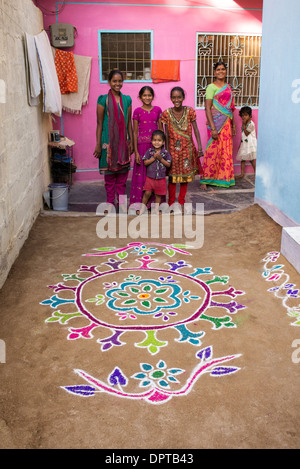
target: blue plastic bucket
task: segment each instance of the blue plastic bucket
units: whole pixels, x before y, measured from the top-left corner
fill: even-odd
[[[67,211],[68,209],[68,191],[69,187],[67,184],[63,183],[53,183],[48,186],[50,194],[50,206],[53,210],[60,211]]]

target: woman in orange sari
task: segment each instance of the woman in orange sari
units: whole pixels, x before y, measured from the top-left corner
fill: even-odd
[[[206,147],[203,164],[203,175],[200,181],[200,185],[201,190],[207,190],[207,184],[223,187],[229,187],[235,185],[233,165],[233,146],[232,137],[236,135],[236,128],[233,115],[235,108],[233,101],[233,95],[231,87],[226,82],[226,68],[224,62],[217,62],[215,65],[215,81],[209,85],[206,90],[206,102],[205,106],[208,128],[208,135],[209,139]]]

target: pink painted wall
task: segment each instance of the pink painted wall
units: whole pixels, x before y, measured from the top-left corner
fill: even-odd
[[[145,0],[139,3],[135,0],[96,2],[87,0],[66,2],[63,8],[62,3],[51,0],[42,1],[44,9],[44,26],[47,31],[50,24],[57,22],[70,23],[77,28],[78,35],[75,41],[75,46],[71,50],[76,54],[92,57],[92,63],[89,98],[88,104],[83,107],[82,114],[76,115],[64,112],[61,120],[57,120],[55,127],[59,129],[62,123],[63,134],[75,140],[74,155],[78,170],[75,176],[74,181],[100,180],[101,176],[97,170],[98,162],[93,156],[96,130],[96,104],[98,96],[107,92],[108,85],[99,83],[98,38],[98,30],[153,30],[153,59],[180,59],[180,82],[151,85],[156,95],[154,103],[164,109],[171,106],[169,97],[171,88],[176,85],[182,86],[186,93],[185,104],[195,108],[196,32],[251,33],[262,33],[262,0],[196,0],[192,1],[178,0]],[[122,92],[131,96],[133,101],[133,109],[139,106],[138,92],[145,83],[124,83]],[[207,140],[204,110],[197,109],[197,120],[204,148]],[[240,130],[234,142],[234,155],[236,154],[240,138]],[[49,11],[56,11],[63,9],[58,15],[49,15]],[[254,120],[257,125],[258,111],[254,110]],[[236,111],[236,122],[240,128],[240,119]],[[235,172],[240,173],[239,165],[235,165]]]

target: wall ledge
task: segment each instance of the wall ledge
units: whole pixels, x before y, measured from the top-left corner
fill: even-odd
[[[281,251],[282,255],[286,257],[286,258],[294,267],[300,274],[300,226],[296,227],[284,227],[282,231],[281,247]]]
[[[281,253],[287,260],[296,270],[300,274],[300,224],[299,224],[290,218],[275,206],[272,204],[261,199],[255,197],[255,203],[261,206],[270,217],[277,223],[282,226],[281,245]]]
[[[290,227],[299,226],[300,228],[300,224],[298,223],[294,220],[289,217],[283,212],[274,205],[262,199],[255,197],[255,203],[256,203],[261,206],[272,219],[277,223],[283,227]]]

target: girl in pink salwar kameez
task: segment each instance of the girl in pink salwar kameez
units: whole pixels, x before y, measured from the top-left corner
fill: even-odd
[[[134,110],[133,117],[133,135],[135,158],[131,183],[130,206],[133,206],[136,210],[140,210],[140,206],[143,196],[143,188],[146,178],[146,168],[143,161],[143,157],[148,149],[151,148],[151,137],[154,130],[162,130],[161,117],[162,111],[160,107],[151,105],[154,98],[154,90],[149,86],[144,86],[139,93],[139,97],[142,102],[142,106]],[[149,207],[152,202],[152,198],[149,201]]]

